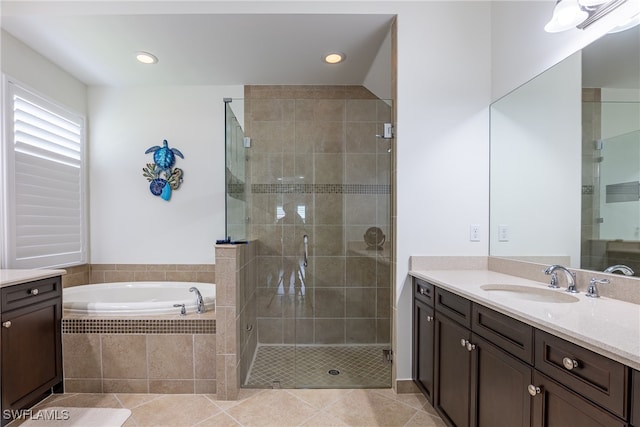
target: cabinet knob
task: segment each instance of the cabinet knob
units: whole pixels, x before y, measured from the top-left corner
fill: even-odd
[[[426,289],[422,288],[420,288],[419,291],[420,294],[423,295],[428,295],[428,293]]]
[[[433,319],[433,317],[431,316],[427,316],[426,318],[427,322],[431,322]]]
[[[461,346],[464,348],[466,348],[467,344],[467,340],[465,339],[461,339]]]
[[[12,324],[12,322],[10,321],[6,321],[2,323],[2,326],[6,328],[10,328]]]
[[[470,352],[476,348],[476,345],[471,343],[472,342],[467,341],[466,348],[469,352]]]
[[[562,361],[564,367],[568,370],[572,370],[575,368],[579,367],[579,362],[576,360],[569,357],[564,357]]]
[[[531,396],[535,396],[541,393],[541,388],[531,384],[526,388]]]
[[[39,290],[36,288],[32,288],[34,289],[30,289],[29,293],[34,296],[38,295],[39,294]]]

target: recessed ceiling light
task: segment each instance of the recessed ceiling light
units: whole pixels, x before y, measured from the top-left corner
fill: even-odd
[[[136,53],[136,59],[140,62],[146,64],[154,64],[158,62],[158,58],[152,54],[145,52],[141,51]]]
[[[328,63],[329,64],[337,64],[343,62],[347,56],[343,53],[339,52],[328,52],[330,53],[325,54],[323,58],[324,62]]]

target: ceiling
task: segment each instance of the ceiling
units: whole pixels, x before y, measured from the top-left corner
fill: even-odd
[[[389,31],[393,16],[382,14],[260,14],[172,13],[154,14],[147,11],[143,14],[104,14],[49,12],[43,13],[32,10],[15,12],[3,6],[1,25],[3,29],[88,85],[125,86],[156,85],[241,85],[248,84],[341,85],[362,84]],[[335,66],[322,62],[324,53],[337,50],[346,54],[346,61]],[[160,58],[156,65],[142,65],[135,60],[136,51],[148,51]]]

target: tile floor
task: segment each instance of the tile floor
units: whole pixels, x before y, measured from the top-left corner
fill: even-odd
[[[383,350],[388,349],[390,345],[344,345],[338,346],[318,345],[259,345],[246,382],[246,387],[265,388],[272,388],[275,382],[282,388],[304,388],[308,387],[323,388],[385,388],[391,385],[391,365],[383,361]]]
[[[390,389],[242,389],[238,401],[217,401],[215,395],[192,394],[188,395],[145,394],[67,394],[50,396],[33,409],[48,407],[101,407],[128,408],[133,412],[123,427],[169,426],[174,427],[253,426],[365,426],[369,427],[378,426],[390,427],[397,426],[444,427],[445,425],[421,394],[396,394]],[[12,422],[11,427],[18,426]]]

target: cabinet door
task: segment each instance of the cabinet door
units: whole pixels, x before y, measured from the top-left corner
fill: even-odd
[[[570,391],[534,369],[532,385],[539,389],[539,393],[533,399],[532,427],[614,427],[618,426],[622,427],[626,425],[624,421],[618,418],[575,393]]]
[[[470,341],[471,335],[469,330],[438,312],[436,318],[436,341],[434,406],[442,417],[450,425],[458,427],[470,427],[471,356],[471,352],[467,350],[465,343]]]
[[[632,394],[631,421],[631,425],[635,427],[640,427],[640,371],[633,370],[632,375]]]
[[[434,309],[416,300],[414,304],[414,339],[413,346],[414,350],[413,371],[413,377],[421,390],[430,403],[433,404],[433,385],[434,363],[434,330],[435,332]]]
[[[474,381],[471,402],[476,405],[472,410],[472,425],[483,427],[505,426],[514,427],[525,427],[530,425],[531,406],[531,398],[527,388],[532,378],[532,367],[501,350],[475,334],[472,334],[472,342],[475,347],[474,351],[472,377]]]
[[[2,409],[22,409],[34,403],[45,393],[49,392],[52,387],[62,381],[61,336],[60,324],[61,320],[61,304],[58,298],[7,312],[2,313],[1,361],[2,377]]]

